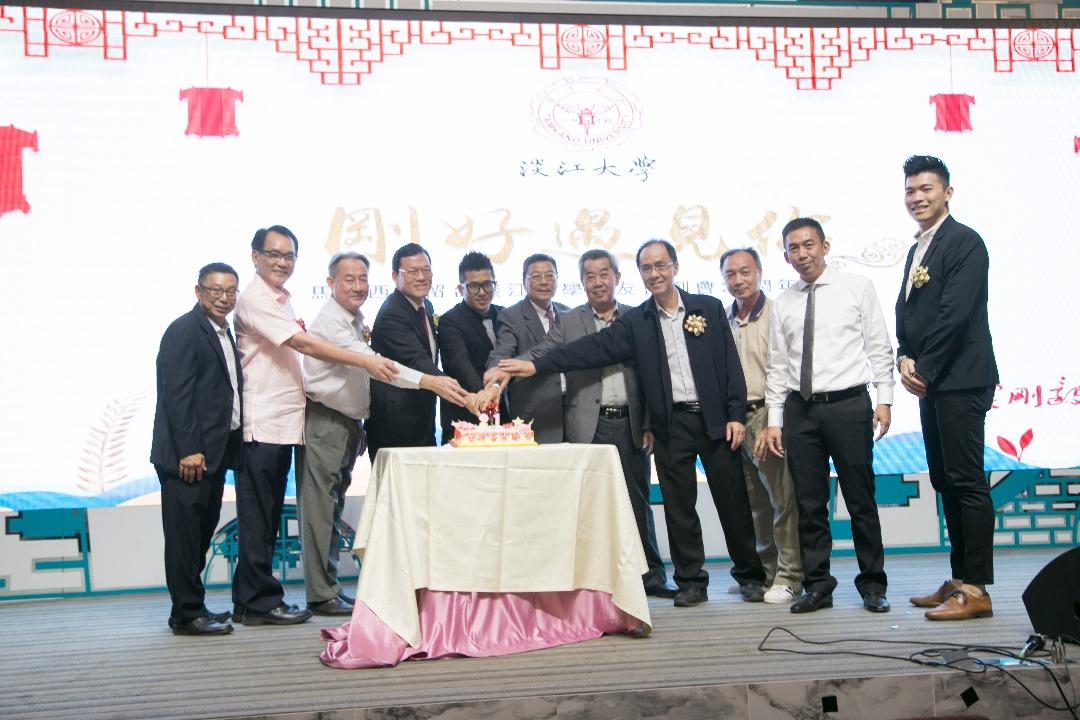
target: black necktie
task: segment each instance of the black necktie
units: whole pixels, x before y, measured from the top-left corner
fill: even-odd
[[[800,374],[800,394],[804,400],[809,401],[812,395],[814,325],[816,284],[810,284],[805,287],[808,293],[804,319],[803,332],[802,360]]]

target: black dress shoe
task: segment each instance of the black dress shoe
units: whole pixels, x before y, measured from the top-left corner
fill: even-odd
[[[238,614],[234,608],[233,620],[247,626],[270,625],[286,625],[299,624],[307,621],[312,615],[310,610],[301,610],[295,605],[283,604],[270,611],[262,613],[244,609]]]
[[[679,591],[678,587],[669,581],[665,582],[646,586],[645,591],[646,595],[670,599],[676,597]]]
[[[888,612],[890,609],[890,604],[883,592],[875,591],[869,591],[863,598],[863,602],[865,609],[871,612],[880,613]]]
[[[227,623],[231,618],[233,614],[229,611],[224,611],[222,612],[209,612],[208,616],[216,622],[221,623]]]
[[[215,620],[210,616],[201,616],[187,622],[178,622],[170,620],[173,634],[178,635],[191,635],[195,636],[212,635],[223,635],[233,632],[233,627],[231,624],[219,622]]]
[[[311,612],[317,615],[334,616],[347,616],[352,614],[353,610],[353,605],[344,601],[336,595],[335,597],[325,601],[307,604],[307,609]]]
[[[692,587],[690,588],[682,589],[677,592],[674,597],[674,607],[692,607],[707,601],[708,600],[707,589],[698,587]]]
[[[793,603],[790,608],[790,612],[799,614],[813,612],[823,608],[830,608],[834,605],[831,593],[813,592],[807,592],[800,598]]]
[[[765,590],[761,584],[755,583],[749,583],[745,584],[741,584],[739,590],[741,597],[744,602],[763,602],[764,598]]]

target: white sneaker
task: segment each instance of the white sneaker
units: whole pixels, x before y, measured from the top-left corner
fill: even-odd
[[[790,587],[780,584],[775,584],[764,594],[764,602],[770,604],[785,604],[793,602],[797,596],[796,592]]]

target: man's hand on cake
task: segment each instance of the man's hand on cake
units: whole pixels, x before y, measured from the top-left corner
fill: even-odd
[[[514,359],[504,359],[499,362],[498,369],[503,371],[514,377],[522,377],[524,378],[531,377],[536,374],[535,364],[529,361]]]
[[[424,374],[419,383],[421,388],[431,391],[451,403],[460,406],[466,406],[466,401],[469,394],[462,388],[456,380],[448,376],[440,376]]]
[[[499,399],[501,392],[500,385],[489,385],[477,393],[478,403],[478,410],[482,411],[488,406],[494,403],[497,408]],[[470,410],[477,414],[481,414],[476,410]]]
[[[486,388],[495,384],[499,385],[500,389],[504,388],[510,379],[510,375],[496,367],[492,367],[485,372],[483,378],[483,383]]]

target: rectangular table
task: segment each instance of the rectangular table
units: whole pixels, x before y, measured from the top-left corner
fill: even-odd
[[[341,628],[322,631],[328,643],[322,662],[335,667],[389,666],[404,658],[504,654],[582,640],[608,632],[631,632],[647,636],[652,624],[641,578],[646,564],[615,447],[607,445],[556,444],[522,448],[385,448],[377,456],[353,549],[362,561],[353,618]]]

